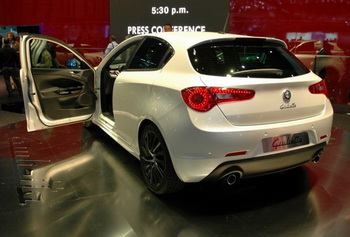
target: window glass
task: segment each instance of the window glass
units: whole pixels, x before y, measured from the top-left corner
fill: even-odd
[[[80,60],[75,57],[72,52],[62,46],[46,40],[40,39],[32,39],[30,42],[30,48],[32,68],[68,68],[81,69],[85,69],[89,68],[87,64]]]
[[[189,55],[193,68],[197,71],[202,74],[218,76],[241,77],[268,78],[282,78],[300,75],[309,72],[309,70],[285,48],[275,44],[266,42],[245,42],[241,40],[240,42],[231,41],[217,42],[196,46],[188,50]]]
[[[129,67],[129,69],[157,69],[164,65],[160,63],[164,62],[164,60],[163,60],[167,54],[169,47],[166,43],[154,38],[147,38],[143,43],[142,45],[135,55]]]
[[[115,54],[110,61],[109,68],[111,70],[117,70],[121,72],[125,67],[128,62],[135,52],[138,46],[140,41],[136,41],[128,45],[122,49],[116,52]]]

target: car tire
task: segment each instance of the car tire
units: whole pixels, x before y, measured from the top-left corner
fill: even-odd
[[[160,195],[165,194],[172,193],[180,191],[184,187],[184,183],[178,178],[176,174],[165,142],[160,132],[156,126],[152,124],[148,124],[144,129],[140,138],[139,144],[140,146],[140,160],[142,173],[146,183],[150,190],[155,193]]]

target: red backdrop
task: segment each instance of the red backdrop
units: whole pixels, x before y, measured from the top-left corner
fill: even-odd
[[[38,0],[34,1],[28,0],[18,0],[14,1],[2,1],[0,11],[0,26],[27,25],[39,25],[42,34],[49,35],[60,39],[68,43],[81,43],[88,44],[94,47],[101,48],[105,47],[108,42],[109,30],[109,0],[73,0],[60,0],[56,1]]]

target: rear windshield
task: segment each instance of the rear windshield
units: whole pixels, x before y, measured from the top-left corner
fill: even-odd
[[[310,72],[292,53],[290,53],[287,49],[276,43],[263,40],[257,41],[231,40],[230,41],[212,42],[195,46],[188,50],[190,60],[194,69],[199,73],[207,75],[231,77],[242,77],[265,78],[283,78],[301,75]]]

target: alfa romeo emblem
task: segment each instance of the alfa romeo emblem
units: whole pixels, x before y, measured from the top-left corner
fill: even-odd
[[[284,99],[286,100],[290,100],[292,96],[291,92],[289,90],[285,90],[287,91],[284,91],[283,96]]]

